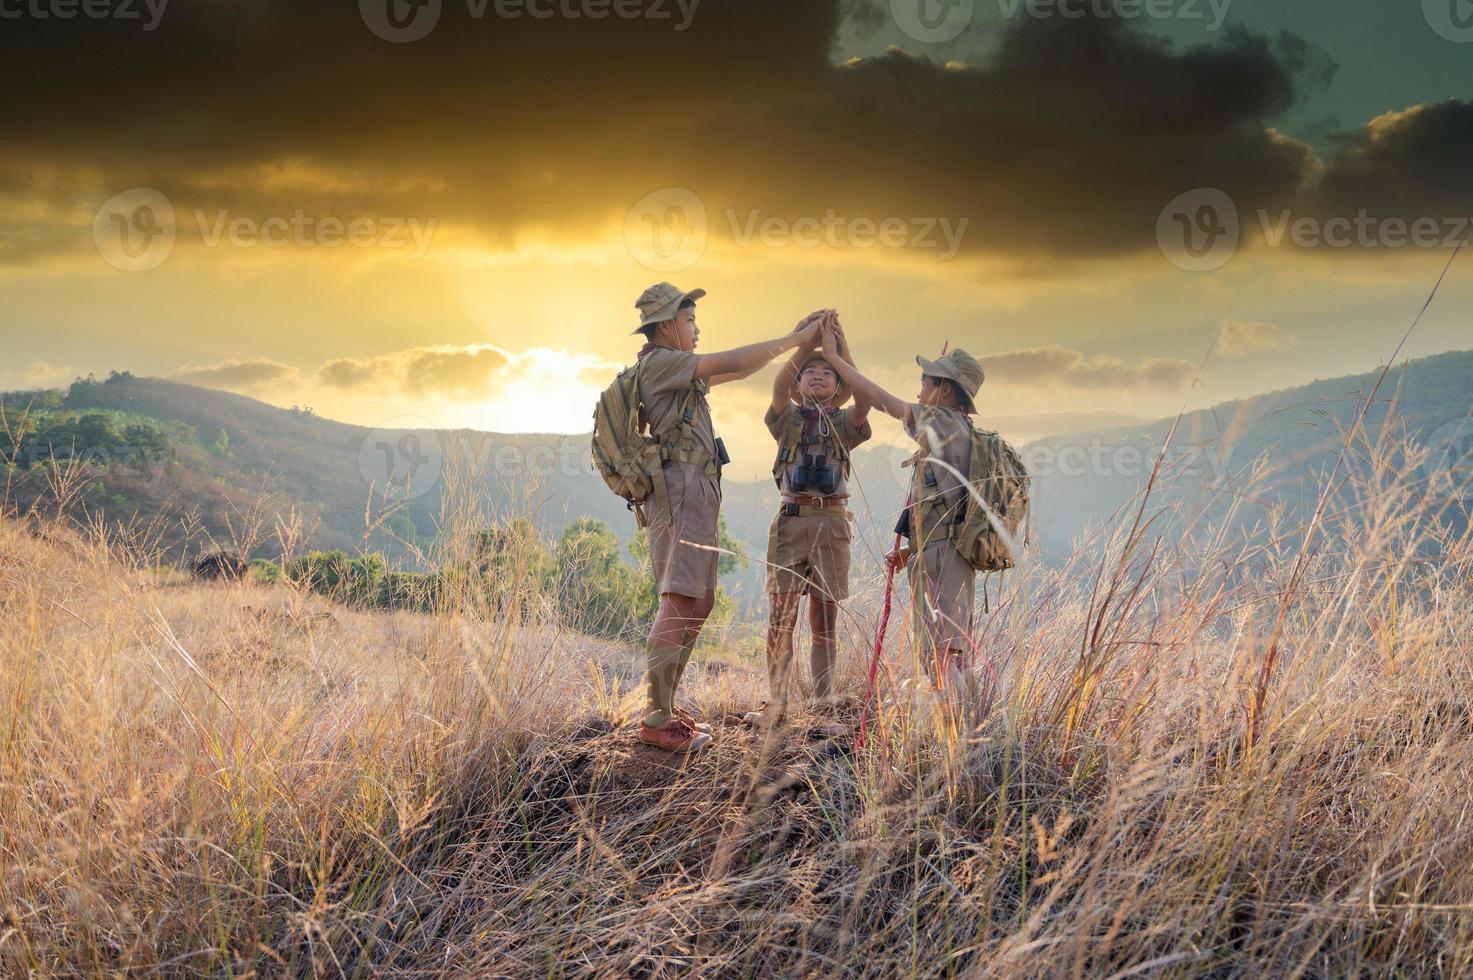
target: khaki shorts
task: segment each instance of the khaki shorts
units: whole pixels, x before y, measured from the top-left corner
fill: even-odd
[[[921,554],[913,556],[908,567],[912,596],[913,627],[917,637],[930,645],[924,652],[927,656],[938,650],[959,649],[971,654],[975,590],[975,571],[948,540],[930,542]]]
[[[715,593],[719,553],[711,549],[717,546],[721,489],[719,476],[705,474],[700,467],[679,462],[665,464],[664,472],[669,498],[668,513],[652,508],[649,514],[649,543],[657,595],[674,594],[701,600]]]
[[[802,515],[788,516],[779,513],[771,523],[767,556],[768,569],[766,590],[768,594],[793,593],[812,594],[837,602],[848,597],[851,556],[852,528],[847,512],[836,509],[833,516]]]

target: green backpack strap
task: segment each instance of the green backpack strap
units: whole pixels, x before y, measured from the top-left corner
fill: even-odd
[[[676,430],[677,437],[674,443],[666,443],[661,446],[661,459],[684,462],[703,467],[707,475],[716,475],[721,471],[715,456],[695,448],[694,426],[696,397],[709,391],[709,385],[696,379],[686,391],[678,405],[679,417]]]
[[[779,445],[773,468],[773,475],[778,488],[782,489],[783,475],[786,467],[796,459],[797,451],[801,443],[804,422],[801,412],[794,407],[791,412],[792,421]]]

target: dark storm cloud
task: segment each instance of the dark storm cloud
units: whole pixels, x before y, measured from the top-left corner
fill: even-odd
[[[688,187],[707,205],[714,235],[729,233],[728,214],[795,220],[834,211],[853,217],[966,219],[965,254],[1100,256],[1154,247],[1155,220],[1166,202],[1191,187],[1222,187],[1243,209],[1289,206],[1318,168],[1310,148],[1267,128],[1305,85],[1321,82],[1330,69],[1303,41],[1230,32],[1211,46],[1177,50],[1119,19],[1019,19],[1010,25],[994,58],[977,66],[945,65],[903,51],[845,63],[833,46],[842,18],[862,8],[849,0],[701,0],[686,30],[674,18],[471,18],[466,3],[446,0],[438,27],[420,42],[389,45],[367,29],[354,3],[240,2],[171,4],[156,30],[88,19],[7,21],[0,43],[0,116],[7,124],[0,155],[0,198],[36,201],[73,217],[127,186],[158,187],[181,208],[225,209],[259,218],[303,208],[344,218],[360,214],[432,217],[502,243],[534,223],[574,240],[659,187]],[[1450,138],[1452,119],[1419,121],[1403,144],[1347,143],[1326,179],[1351,189],[1408,173],[1442,190],[1467,148]],[[11,237],[0,254],[15,262],[32,239]]]
[[[1350,214],[1359,209],[1406,218],[1429,216],[1473,216],[1473,183],[1468,179],[1473,170],[1473,103],[1453,100],[1389,113],[1346,135],[1327,161],[1328,172],[1319,187],[1318,204],[1325,211]]]

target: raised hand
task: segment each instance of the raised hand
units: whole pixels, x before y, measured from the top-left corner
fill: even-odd
[[[820,324],[820,337],[823,350],[828,353],[834,353],[838,351],[834,320],[826,317]]]
[[[908,566],[912,553],[910,548],[902,546],[893,551],[885,555],[887,567],[895,571],[903,570]]]
[[[820,313],[811,315],[799,324],[794,330],[802,346],[811,346],[817,343],[823,321]]]
[[[831,311],[827,309],[821,309],[813,312],[804,317],[794,328],[794,333],[802,333],[812,324],[822,320],[829,315]]]

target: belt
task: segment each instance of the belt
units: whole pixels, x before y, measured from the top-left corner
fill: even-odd
[[[782,503],[799,505],[813,509],[832,508],[843,509],[847,507],[848,497],[828,497],[817,495],[800,495],[788,493],[783,493]]]
[[[846,508],[834,503],[818,506],[809,506],[791,502],[780,503],[779,516],[786,517],[820,517],[849,519],[853,516]]]

